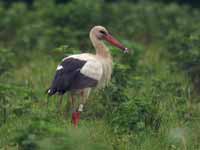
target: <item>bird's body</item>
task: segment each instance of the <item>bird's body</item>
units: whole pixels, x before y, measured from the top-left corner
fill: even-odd
[[[72,55],[63,59],[61,63],[62,64],[59,64],[57,68],[55,77],[51,87],[48,91],[48,94],[51,95],[55,94],[56,92],[60,94],[64,94],[65,92],[70,91],[75,92],[77,89],[77,91],[84,90],[84,88],[89,88],[96,87],[101,88],[105,86],[109,81],[111,77],[112,69],[112,59],[111,57],[107,58],[105,58],[101,56],[87,53],[83,53],[83,54],[76,55]]]
[[[62,95],[66,92],[77,93],[81,93],[82,97],[82,101],[79,110],[81,110],[86,100],[89,95],[90,89],[95,87],[100,88],[104,87],[110,81],[112,72],[112,58],[110,54],[109,50],[105,45],[102,40],[104,39],[112,44],[125,51],[127,51],[127,48],[123,47],[119,42],[110,35],[104,27],[100,26],[95,26],[90,32],[90,38],[94,47],[96,50],[96,54],[84,53],[83,54],[71,55],[63,59],[61,63],[57,67],[55,76],[51,86],[48,90],[48,95],[50,96],[55,94],[56,93]],[[72,120],[76,120],[76,114],[75,112],[72,116]],[[75,119],[73,119],[73,115],[75,115]],[[72,100],[73,102],[73,98],[72,96]]]

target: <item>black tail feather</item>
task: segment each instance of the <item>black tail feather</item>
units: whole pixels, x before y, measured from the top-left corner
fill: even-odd
[[[56,89],[52,88],[54,89],[50,88],[49,88],[44,92],[47,94],[49,95],[47,96],[52,96],[53,95],[57,92]]]

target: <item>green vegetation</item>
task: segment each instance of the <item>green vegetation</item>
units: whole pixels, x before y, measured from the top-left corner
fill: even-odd
[[[117,2],[106,2],[95,0],[74,0],[63,3],[57,3],[53,0],[35,0],[31,6],[21,2],[12,3],[8,6],[0,2],[0,124],[0,150],[10,150],[14,149],[31,150],[41,149],[46,150],[80,149],[85,150],[141,150],[158,150],[162,149],[171,150],[200,150],[200,100],[199,96],[200,82],[200,27],[199,10],[186,5],[179,5],[175,3],[166,4],[159,2],[144,2],[133,3],[129,1]],[[104,26],[115,36],[132,50],[129,54],[124,54],[114,48],[110,47],[114,60],[112,80],[108,87],[99,91],[94,90],[87,103],[78,129],[74,129],[70,122],[70,113],[66,110],[69,105],[66,95],[62,110],[67,114],[67,118],[57,113],[57,97],[51,98],[48,109],[46,104],[47,100],[45,92],[51,82],[57,65],[62,58],[71,54],[89,51],[94,53],[88,34],[91,27],[99,24]]]

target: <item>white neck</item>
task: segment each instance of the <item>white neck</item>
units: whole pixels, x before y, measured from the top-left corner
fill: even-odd
[[[109,50],[104,43],[100,40],[92,33],[90,33],[90,38],[93,45],[96,50],[96,55],[103,56],[101,57],[107,58],[111,58],[111,56]]]

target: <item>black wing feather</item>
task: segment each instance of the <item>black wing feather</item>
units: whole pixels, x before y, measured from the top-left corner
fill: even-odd
[[[60,64],[63,68],[59,70],[57,70],[53,81],[51,86],[48,90],[48,95],[53,95],[58,92],[59,94],[63,94],[67,91],[70,90],[81,89],[83,88],[96,86],[97,82],[97,81],[86,76],[80,73],[80,69],[83,67],[86,62],[86,61],[81,60],[73,58],[69,58],[65,60]]]

